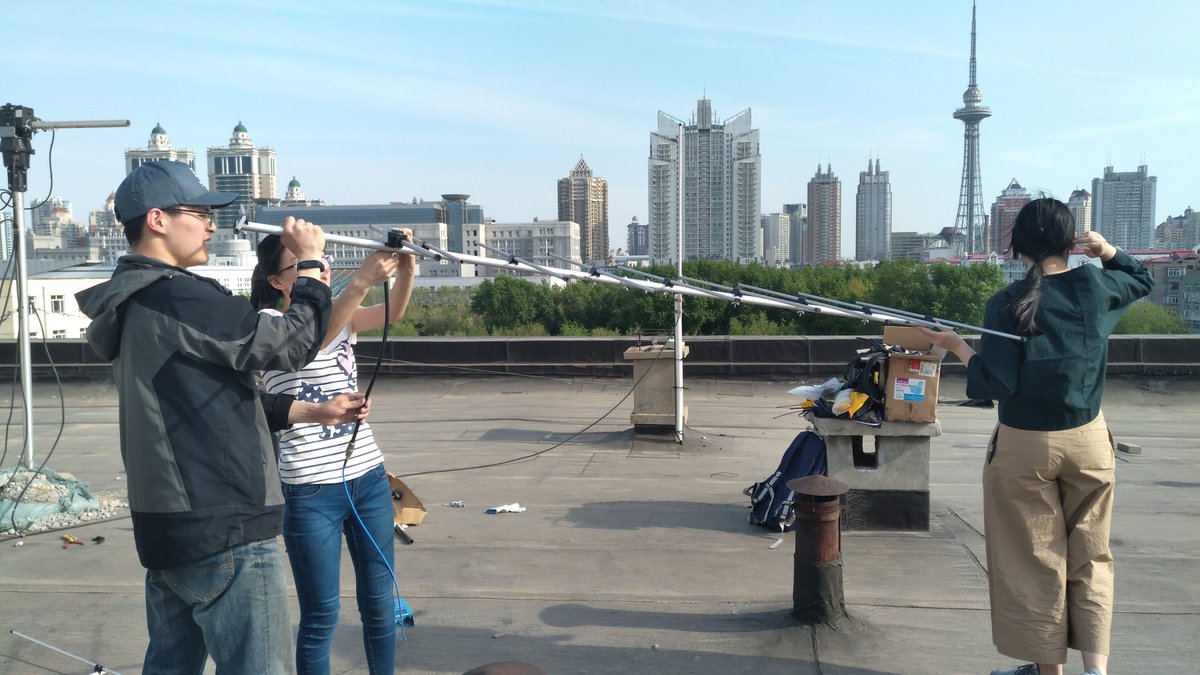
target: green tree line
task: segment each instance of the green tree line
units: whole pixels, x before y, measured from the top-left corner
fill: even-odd
[[[605,283],[572,282],[562,287],[520,277],[500,276],[472,288],[447,287],[415,290],[404,319],[391,330],[391,335],[428,336],[585,336],[633,335],[671,329],[673,318],[673,295],[661,293],[647,293]],[[728,286],[743,284],[790,294],[806,293],[840,301],[861,301],[981,326],[987,299],[1005,285],[1001,269],[992,265],[961,266],[944,263],[927,264],[908,260],[895,260],[868,267],[845,266],[786,269],[722,261],[691,261],[684,263],[684,275]],[[684,297],[684,330],[690,335],[817,335],[880,334],[881,324],[702,298]],[[1187,333],[1180,318],[1145,300],[1129,308],[1116,333]],[[673,278],[673,267],[648,268],[647,272]],[[377,290],[365,302],[370,305],[383,299]]]
[[[673,296],[661,293],[648,293],[603,283],[572,282],[562,287],[512,276],[500,276],[471,289],[453,288],[417,289],[403,321],[391,331],[393,335],[626,335],[668,330],[673,322]],[[988,264],[964,267],[939,263],[932,266],[906,260],[884,262],[872,267],[812,267],[792,270],[726,261],[691,261],[684,263],[684,275],[728,286],[746,284],[789,294],[802,292],[842,301],[863,300],[890,307],[929,314],[966,323],[980,324],[987,298],[1004,285],[1001,270]],[[684,297],[684,330],[691,335],[879,334],[880,324],[726,302],[715,299]],[[646,271],[662,276],[675,276],[672,267],[657,267]],[[380,302],[377,293],[365,302]]]

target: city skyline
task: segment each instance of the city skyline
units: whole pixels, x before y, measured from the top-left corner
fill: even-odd
[[[962,123],[951,117],[967,78],[971,2],[914,5],[873,2],[852,6],[707,5],[612,2],[601,5],[540,2],[348,3],[335,8],[318,2],[250,2],[130,3],[117,14],[104,6],[76,5],[53,23],[54,40],[46,40],[46,16],[69,5],[54,1],[8,18],[14,41],[1,58],[6,75],[2,102],[28,106],[46,120],[131,119],[129,129],[63,130],[55,137],[53,194],[73,203],[77,221],[99,206],[123,176],[123,151],[144,146],[154,125],[164,126],[174,147],[201,152],[224,143],[239,120],[251,130],[255,144],[276,149],[280,182],[296,176],[310,197],[336,204],[377,204],[463,191],[501,222],[554,218],[557,208],[553,184],[581,155],[609,184],[609,240],[616,249],[632,216],[647,223],[646,136],[658,111],[688,111],[700,97],[712,100],[715,119],[752,107],[761,138],[763,214],[804,200],[812,165],[819,163],[844,176],[877,157],[889,168],[893,193],[893,231],[935,232],[954,223],[962,166]],[[978,78],[985,103],[997,111],[982,135],[982,193],[987,204],[1014,178],[1032,191],[1048,191],[1063,201],[1111,167],[1123,173],[1145,164],[1158,180],[1154,223],[1200,205],[1200,84],[1188,46],[1200,9],[1188,4],[1095,2],[1085,7],[981,1],[978,6]],[[49,191],[49,133],[36,134],[26,202],[43,199]],[[842,228],[841,257],[854,257],[854,237]],[[843,214],[854,206],[843,191]]]

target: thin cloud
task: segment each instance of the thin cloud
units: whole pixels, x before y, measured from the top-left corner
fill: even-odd
[[[659,26],[716,33],[732,33],[755,37],[791,40],[813,44],[885,51],[960,60],[963,55],[957,50],[940,49],[918,42],[893,42],[876,35],[857,38],[824,33],[806,32],[791,21],[768,21],[763,24],[738,23],[738,19],[746,14],[739,3],[730,3],[725,12],[708,7],[702,14],[706,16],[718,16],[721,20],[708,20],[685,8],[645,2],[612,1],[595,3],[545,2],[534,0],[465,0],[457,4],[485,8],[593,20],[605,20],[637,25]],[[358,7],[372,11],[390,12],[391,3],[359,2]]]
[[[1194,112],[1182,111],[1175,111],[1148,118],[1124,122],[1075,128],[1049,136],[1053,140],[1064,140],[1069,141],[1088,140],[1108,137],[1151,129],[1193,123],[1197,122],[1197,116]]]

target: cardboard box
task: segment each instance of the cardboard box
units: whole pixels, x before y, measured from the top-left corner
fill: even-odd
[[[914,354],[896,354],[889,356],[887,367],[884,408],[884,421],[900,422],[929,423],[936,420],[936,408],[942,363],[946,351],[935,347],[913,328],[904,326],[886,326],[884,330],[884,343],[897,346],[918,352]]]
[[[402,480],[389,473],[387,475],[393,499],[394,523],[408,525],[420,525],[426,514],[426,510],[421,501]]]

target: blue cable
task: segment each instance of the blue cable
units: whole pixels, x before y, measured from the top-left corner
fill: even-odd
[[[354,505],[354,501],[350,493],[346,479],[346,466],[344,462],[342,472],[342,483],[347,496],[350,507],[357,521],[377,552],[388,571],[393,583],[395,605],[394,610],[397,636],[402,642],[407,640],[403,630],[405,626],[416,625],[412,612],[407,603],[401,595],[398,586],[398,582],[392,566],[388,562],[385,555],[365,524]]]
[[[394,595],[394,615],[397,637],[401,642],[406,641],[403,629],[407,626],[415,625],[415,618],[406,600],[401,596],[398,586],[398,582],[392,566],[388,562],[379,545],[374,539],[355,507],[346,479],[346,468],[350,457],[353,453],[361,421],[356,421],[347,449],[342,469],[342,483],[351,509],[357,521],[377,552],[388,571],[393,583]],[[383,283],[385,318],[377,362],[365,393],[368,399],[382,360],[390,325],[390,294],[386,281]]]

